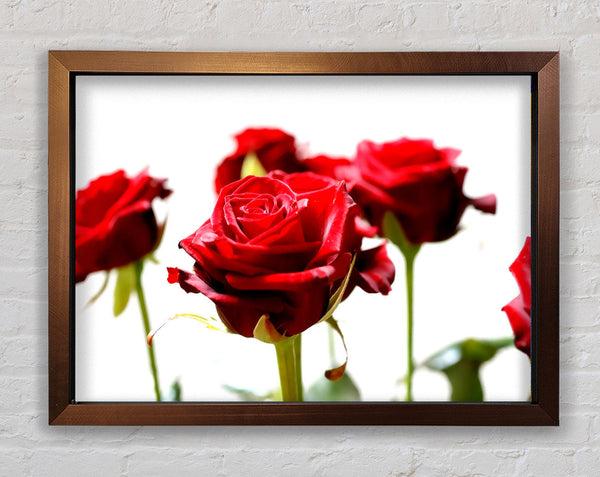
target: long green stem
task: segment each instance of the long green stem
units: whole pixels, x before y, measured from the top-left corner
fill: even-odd
[[[407,255],[405,256],[406,268],[405,266],[406,275],[407,307],[407,360],[408,364],[406,401],[412,401],[412,378],[414,369],[413,348],[413,295],[414,273],[414,260],[416,255]]]
[[[135,262],[136,290],[144,327],[145,333],[145,339],[151,330],[150,325],[144,292],[142,286],[141,277],[143,269],[143,261],[139,261]],[[159,403],[162,399],[159,384],[154,350],[152,346],[147,346],[151,371],[154,379],[154,390],[156,399]]]
[[[303,392],[301,362],[301,334],[299,334],[274,344],[276,352],[280,381],[282,397],[282,401],[303,401]]]

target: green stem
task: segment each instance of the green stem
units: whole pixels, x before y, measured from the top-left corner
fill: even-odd
[[[412,378],[414,370],[413,347],[413,295],[414,273],[414,261],[417,253],[413,255],[408,254],[404,255],[406,264],[405,270],[406,274],[407,307],[407,360],[408,364],[406,401],[412,401]]]
[[[276,352],[280,381],[282,397],[282,401],[303,401],[303,392],[301,362],[301,334],[299,334],[274,344]]]
[[[135,262],[136,290],[144,327],[145,333],[145,339],[151,330],[150,325],[144,292],[142,286],[141,277],[143,269],[143,260]],[[160,390],[156,363],[153,346],[147,346],[151,370],[154,381],[154,390],[156,398],[156,401],[160,402],[162,400]]]

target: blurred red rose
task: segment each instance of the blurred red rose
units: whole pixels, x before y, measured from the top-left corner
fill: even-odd
[[[244,159],[249,153],[254,153],[264,169],[268,172],[278,169],[288,173],[299,172],[306,170],[302,163],[296,158],[295,138],[279,129],[269,128],[249,128],[235,136],[237,143],[237,148],[234,153],[225,158],[217,168],[215,180],[215,187],[217,194],[225,186],[240,179]]]
[[[90,182],[87,188],[79,190],[76,197],[75,230],[75,247],[76,282],[82,282],[90,273],[123,266],[136,261],[152,251],[157,244],[159,232],[152,206],[153,198],[166,198],[172,191],[165,187],[166,179],[157,179],[148,175],[146,169],[131,179],[122,169],[111,174],[102,176]]]
[[[515,346],[530,357],[531,339],[531,239],[527,236],[524,246],[515,260],[509,268],[517,282],[520,292],[518,296],[502,308],[507,315],[515,337]]]
[[[383,217],[387,211],[393,212],[410,242],[416,245],[426,242],[436,242],[451,238],[457,231],[459,222],[467,206],[472,205],[483,212],[495,213],[496,197],[492,194],[476,199],[467,198],[462,190],[467,168],[454,165],[454,161],[461,151],[448,148],[436,149],[430,139],[414,140],[403,138],[396,141],[379,144],[365,140],[358,145],[355,161],[321,156],[305,160],[305,164],[310,170],[346,181],[350,193],[359,204],[370,223],[378,227],[379,234],[383,236],[382,225]]]
[[[169,267],[169,283],[178,283],[187,292],[202,293],[213,301],[222,320],[230,330],[247,337],[254,337],[254,330],[261,316],[267,314],[271,323],[281,335],[292,336],[300,333],[319,321],[326,311],[329,301],[348,272],[353,256],[359,252],[362,238],[362,229],[357,228],[358,207],[346,192],[342,182],[308,173],[286,175],[278,171],[267,177],[248,176],[223,188],[211,217],[196,232],[180,242],[180,246],[195,260],[194,273]],[[393,278],[393,266],[381,248],[364,258],[366,265],[354,283],[370,291],[388,292]]]

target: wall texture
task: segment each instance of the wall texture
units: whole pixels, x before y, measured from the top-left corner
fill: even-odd
[[[597,475],[600,470],[600,346],[600,279],[599,203],[600,151],[600,4],[596,1],[489,0],[459,1],[281,0],[94,1],[4,0],[0,5],[0,314],[0,474],[9,476],[128,475],[395,475],[431,476],[502,475]],[[366,51],[459,50],[561,50],[561,426],[557,428],[419,428],[415,427],[297,428],[63,428],[47,426],[47,52],[51,49]]]

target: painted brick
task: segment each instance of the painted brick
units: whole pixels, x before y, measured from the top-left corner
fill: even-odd
[[[23,448],[14,448],[6,449],[7,448],[1,450],[2,466],[0,470],[0,475],[3,477],[16,477],[32,475],[30,461],[34,451]]]
[[[368,3],[358,8],[357,15],[357,21],[361,29],[372,32],[384,33],[395,32],[402,28],[404,14],[399,5],[393,4],[373,3],[375,4]]]
[[[71,451],[62,455],[60,459],[56,459],[56,450],[52,449],[35,450],[31,460],[31,465],[32,475],[41,475],[49,477],[59,477],[79,475],[83,475],[93,477],[100,477],[121,475],[123,457],[119,453],[93,450],[82,451],[71,449]]]
[[[583,476],[592,476],[596,474],[600,468],[600,449],[594,448],[595,449],[590,448],[586,449],[581,449],[574,455],[576,475]]]
[[[223,467],[224,453],[218,451],[214,451],[202,449],[192,450],[185,450],[171,449],[166,447],[161,449],[140,450],[132,453],[126,457],[126,475],[131,477],[138,476],[143,477],[151,475],[155,475],[165,468],[165,462],[177,463],[177,476],[185,477],[206,476],[221,476],[228,475],[222,472]]]
[[[537,449],[536,452],[527,454],[523,467],[519,471],[519,475],[526,477],[532,477],[547,473],[551,469],[552,475],[575,475],[575,462],[574,460],[575,450],[555,450]]]

